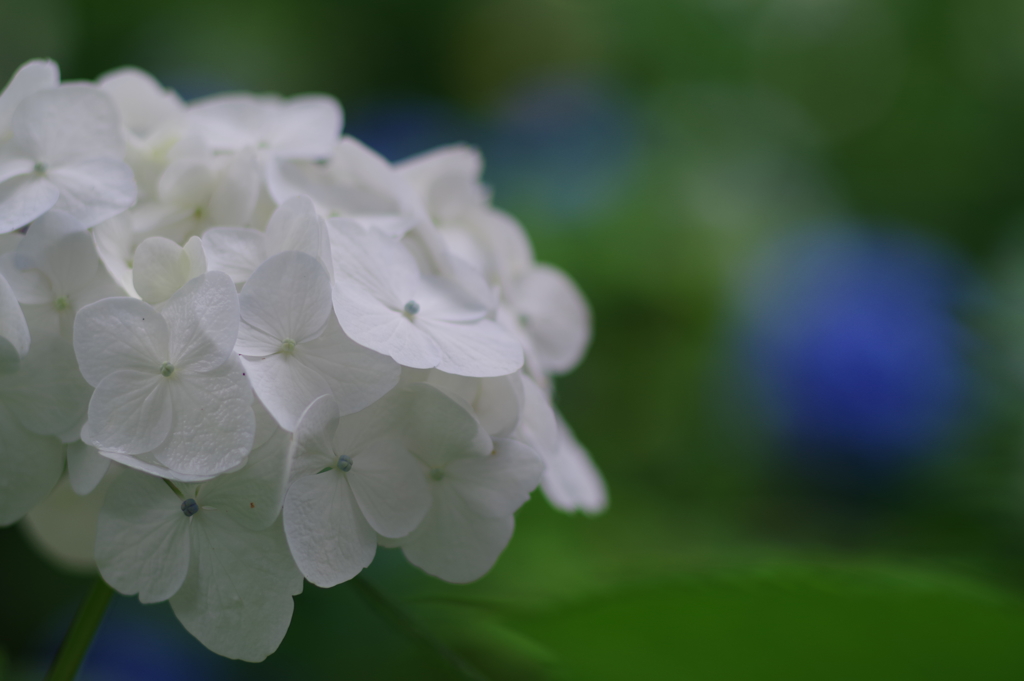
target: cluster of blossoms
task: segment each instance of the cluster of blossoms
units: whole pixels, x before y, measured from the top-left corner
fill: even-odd
[[[168,600],[181,623],[212,651],[256,662],[275,650],[284,635],[304,579],[324,588],[349,580],[372,562],[377,546],[400,547],[410,563],[443,580],[468,583],[488,571],[511,538],[515,512],[539,484],[554,507],[596,513],[607,503],[601,476],[552,405],[550,376],[572,370],[590,342],[589,308],[577,288],[561,270],[535,262],[527,236],[515,220],[491,206],[478,152],[465,146],[444,147],[394,165],[342,131],[342,109],[332,97],[229,94],[186,103],[141,71],[123,68],[92,82],[61,83],[54,63],[34,60],[21,68],[0,95],[0,526],[20,521],[42,550],[65,563],[96,567],[109,585],[146,603]]]

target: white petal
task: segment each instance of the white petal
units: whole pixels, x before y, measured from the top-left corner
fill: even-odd
[[[4,277],[0,274],[0,336],[10,343],[17,355],[23,356],[28,352],[30,341],[29,330],[24,315],[12,289],[10,285]]]
[[[130,369],[156,374],[163,363],[169,359],[169,330],[163,317],[151,306],[141,301],[129,298],[109,298],[84,307],[77,314],[74,324],[74,347],[83,376],[94,387],[106,376],[117,370]]]
[[[330,386],[316,370],[308,366],[295,356],[286,354],[275,354],[262,358],[241,358],[253,389],[264,405],[281,427],[289,431],[294,431],[300,417],[307,407],[318,397],[332,394]]]
[[[177,369],[186,367],[191,371],[206,371],[220,366],[231,353],[237,337],[239,320],[238,298],[234,284],[227,275],[221,272],[209,272],[188,282],[165,303],[161,310],[170,331],[170,361]]]
[[[312,583],[322,587],[330,587],[351,579],[372,562],[376,550],[377,536],[363,515],[343,473],[333,470],[324,473],[304,476],[293,481],[289,488],[284,505],[284,523],[290,549],[301,572]]]
[[[258,199],[260,187],[260,175],[258,161],[252,152],[247,151],[237,154],[229,163],[224,175],[210,197],[207,209],[208,224],[227,226],[244,226],[248,224]]]
[[[396,436],[379,439],[360,450],[353,458],[352,468],[346,475],[363,514],[375,531],[386,537],[401,537],[411,533],[420,523],[431,505],[431,495],[428,479],[428,468],[411,454],[403,442]],[[341,428],[345,427],[347,421],[358,419],[361,414],[355,414],[341,419]]]
[[[206,255],[208,270],[213,271],[220,271],[229,275],[235,284],[242,284],[266,259],[267,253],[264,234],[256,229],[240,227],[214,227],[203,233],[203,244]]]
[[[524,404],[521,418],[513,436],[525,442],[535,449],[546,462],[556,455],[560,447],[559,430],[554,410],[548,397],[532,379],[526,376],[521,376],[524,392]]]
[[[54,206],[78,218],[87,227],[91,227],[117,215],[133,205],[137,197],[137,188],[131,168],[125,162],[112,158],[90,158],[53,166],[45,175],[60,191],[60,197]]]
[[[452,486],[444,486],[443,482],[434,486],[434,497],[432,507],[418,529],[402,542],[403,552],[409,561],[429,574],[449,582],[466,583],[480,578],[489,571],[510,540],[514,529],[514,517],[510,515],[500,518],[482,517],[469,508]]]
[[[68,476],[70,485],[76,494],[84,496],[91,493],[103,478],[109,468],[111,460],[100,455],[97,449],[80,441],[76,441],[68,445],[67,453]]]
[[[529,494],[539,483],[545,467],[538,455],[531,447],[512,439],[496,438],[494,453],[485,457],[465,457],[451,461],[445,468],[444,481],[456,486],[459,494],[465,503],[474,513],[491,517],[502,517],[511,514],[529,499]]]
[[[98,80],[98,86],[113,99],[119,110],[123,124],[136,136],[144,138],[163,125],[176,121],[184,115],[185,105],[175,91],[164,89],[154,77],[138,68],[124,67],[103,74]]]
[[[182,247],[169,239],[157,236],[148,238],[142,241],[135,250],[133,268],[133,286],[144,301],[153,305],[160,303],[166,300],[190,280],[191,262],[189,256]]]
[[[172,407],[170,391],[167,379],[154,372],[143,372],[135,370],[121,370],[110,374],[98,383],[89,404],[89,419],[82,431],[82,440],[97,448],[128,455],[144,453],[154,449],[167,440],[172,426]]]
[[[33,546],[53,563],[64,570],[93,575],[97,572],[95,556],[96,535],[99,513],[107,492],[116,477],[115,472],[88,494],[83,496],[74,491],[68,477],[63,477],[45,499],[28,513],[20,526]]]
[[[43,434],[61,435],[81,421],[89,400],[90,389],[79,373],[75,357],[69,342],[58,336],[44,336],[35,338],[28,352],[20,363],[17,372],[0,376],[0,401],[4,402],[27,429]]]
[[[494,449],[492,440],[469,411],[436,388],[419,382],[404,389],[411,396],[409,411],[406,417],[406,436],[410,449],[431,468],[441,468],[454,459],[466,456],[486,456]]]
[[[354,282],[340,279],[335,280],[333,290],[334,309],[339,323],[349,337],[359,344],[390,357],[400,365],[415,368],[434,368],[442,359],[441,349],[431,336],[419,328],[399,311],[383,303]]]
[[[185,628],[209,649],[225,657],[259,663],[276,650],[288,629],[293,611],[292,596],[302,591],[302,577],[290,555],[280,522],[260,532],[244,530],[215,511],[200,511],[191,529],[191,558],[188,575],[180,589],[170,600],[172,609]]]
[[[80,221],[73,216],[61,210],[51,210],[32,223],[30,228],[18,244],[17,249],[17,266],[23,269],[34,268],[40,268],[45,257],[45,252],[64,237],[73,234],[84,232],[85,228]]]
[[[508,294],[519,314],[519,318],[533,342],[533,346],[545,371],[558,374],[572,370],[582,358],[589,344],[591,333],[591,316],[589,307],[578,287],[563,271],[548,265],[538,265],[513,288]]]
[[[114,280],[130,297],[138,297],[132,283],[133,275],[132,268],[135,244],[131,213],[125,212],[92,228],[92,232],[99,257]]]
[[[239,471],[221,475],[203,487],[203,503],[229,515],[237,523],[248,530],[257,531],[266,529],[279,517],[283,503],[289,473],[290,461],[288,454],[290,439],[289,434],[278,428],[269,439],[250,453],[247,464]]]
[[[218,474],[204,475],[190,475],[178,473],[157,462],[150,452],[139,455],[124,455],[106,450],[97,450],[101,456],[123,466],[152,476],[186,484],[206,482],[216,477]]]
[[[420,286],[420,278],[418,266],[412,255],[401,243],[386,236],[375,230],[366,230],[351,220],[335,220],[329,221],[329,232],[336,279],[351,279],[383,304],[396,311],[402,310],[406,303],[412,299]]]
[[[269,141],[275,155],[284,158],[295,158],[316,159],[329,157],[340,135],[342,126],[342,110],[336,99],[321,95],[308,95],[293,98],[285,102]]]
[[[397,384],[401,374],[401,367],[391,358],[356,343],[345,335],[332,314],[325,330],[320,336],[298,347],[295,355],[302,363],[318,372],[335,396],[342,415],[356,412],[377,401]]]
[[[24,64],[17,70],[0,95],[0,140],[9,130],[14,112],[18,105],[27,97],[39,91],[57,87],[60,81],[59,68],[57,64],[50,60],[33,60]]]
[[[10,525],[18,520],[47,495],[60,478],[64,464],[64,447],[56,437],[37,435],[25,429],[4,406],[0,403],[0,527]]]
[[[307,196],[297,196],[287,200],[275,211],[266,227],[267,253],[274,254],[289,251],[299,251],[318,259],[328,268],[333,269],[327,225],[323,218],[318,215],[312,202]]]
[[[154,449],[153,456],[160,463],[175,471],[190,475],[207,475],[226,472],[246,460],[254,440],[255,419],[252,407],[252,390],[235,355],[217,369],[201,374],[173,374],[167,381],[173,405],[173,416],[169,435],[159,448]]]
[[[50,281],[41,271],[34,269],[22,269],[18,267],[19,256],[18,251],[0,254],[0,272],[7,280],[17,301],[23,305],[36,305],[45,304],[52,309],[54,296]]]
[[[339,419],[338,407],[332,397],[326,395],[313,401],[301,416],[295,430],[290,449],[290,456],[292,464],[292,478],[315,474],[326,467],[336,466],[338,456],[335,452],[333,442]]]
[[[32,174],[14,176],[0,183],[0,235],[25,226],[52,208],[58,201],[61,191],[55,184],[45,177]]]
[[[74,298],[84,294],[88,295],[87,290],[94,283],[100,270],[100,261],[91,235],[84,231],[66,235],[47,249],[40,260],[40,268],[48,277],[52,284],[53,294],[58,297]]]
[[[28,150],[40,161],[48,165],[61,164],[67,161],[94,158],[122,159],[124,155],[124,144],[121,136],[119,116],[111,98],[97,88],[88,85],[74,84],[40,91],[26,98],[13,114],[12,125],[15,138],[22,147]]]
[[[546,469],[541,482],[542,489],[547,499],[554,507],[566,512],[582,511],[588,514],[597,514],[606,510],[609,502],[607,486],[600,472],[587,452],[581,445],[564,419],[559,418],[560,447],[556,455],[548,459]]]
[[[459,375],[479,377],[501,376],[516,372],[523,366],[524,356],[521,344],[496,323],[488,319],[466,324],[440,321],[424,317],[415,323],[433,338],[442,353],[441,361],[436,365],[440,370]]]
[[[311,340],[322,333],[332,309],[331,287],[327,272],[315,258],[303,253],[289,251],[271,257],[253,273],[243,287],[239,297],[242,322],[235,350],[240,353],[255,356],[266,356],[268,347],[276,353],[286,339],[298,344]]]
[[[181,509],[181,501],[161,479],[126,469],[119,475],[108,492],[99,516],[96,543],[97,564],[105,581],[120,593],[127,595],[138,593],[140,602],[153,603],[168,599],[179,590],[187,574],[190,554],[189,521]]]

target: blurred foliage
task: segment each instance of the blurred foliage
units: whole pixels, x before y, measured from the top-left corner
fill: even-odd
[[[1024,534],[1021,415],[1024,411],[1024,244],[1019,235],[1024,197],[1024,5],[1012,0],[433,0],[234,0],[137,3],[124,0],[0,0],[0,74],[37,55],[55,57],[67,78],[88,78],[125,63],[144,67],[189,97],[226,89],[331,92],[344,102],[351,132],[397,157],[431,144],[468,140],[484,148],[499,205],[517,214],[532,234],[539,258],[570,271],[592,300],[597,328],[586,364],[558,382],[558,403],[607,476],[613,498],[610,512],[596,519],[560,515],[535,498],[519,513],[517,535],[493,572],[475,585],[443,585],[408,566],[397,551],[382,551],[367,577],[488,678],[909,679],[1016,678],[1022,665]],[[869,233],[915,232],[956,256],[973,281],[957,314],[973,338],[965,353],[975,384],[968,428],[932,456],[855,493],[828,485],[799,468],[751,407],[735,354],[736,295],[757,259],[772,245],[835,220],[852,221]],[[281,650],[262,665],[218,667],[217,678],[458,678],[441,657],[388,625],[348,584],[326,591],[307,585]],[[16,529],[0,531],[0,642],[18,673],[30,679],[57,640],[86,581],[57,573],[30,552]],[[583,95],[551,114],[550,83],[581,84]],[[169,615],[166,605],[131,608],[117,604],[140,623]],[[560,204],[559,187],[583,198]]]

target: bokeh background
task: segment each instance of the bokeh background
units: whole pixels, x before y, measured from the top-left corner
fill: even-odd
[[[601,517],[566,516],[551,509],[539,493],[519,512],[516,536],[495,569],[476,584],[454,587],[424,576],[393,550],[381,550],[366,578],[489,679],[674,679],[695,680],[1021,679],[1024,672],[1024,5],[1015,0],[107,0],[0,0],[0,82],[29,57],[58,59],[65,78],[92,78],[124,63],[143,67],[188,98],[223,90],[332,93],[346,106],[346,130],[395,160],[437,144],[466,141],[483,148],[497,204],[522,219],[541,259],[562,266],[582,285],[594,308],[595,338],[585,364],[557,382],[557,402],[605,474],[612,507]],[[460,679],[445,660],[381,616],[348,584],[325,591],[307,584],[281,650],[259,666],[227,661],[208,653],[177,624],[167,607],[117,597],[81,677],[88,680]],[[32,551],[18,527],[0,531],[0,680],[39,679],[90,579],[56,572]]]

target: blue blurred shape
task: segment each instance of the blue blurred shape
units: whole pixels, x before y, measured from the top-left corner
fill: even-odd
[[[479,136],[473,123],[453,107],[439,100],[417,97],[391,97],[367,104],[346,109],[345,132],[354,136],[393,162],[420,153],[437,146],[459,142],[472,142]]]
[[[742,344],[750,379],[762,410],[793,454],[858,468],[863,472],[880,473],[942,450],[943,444],[963,426],[968,414],[972,381],[965,355],[970,334],[957,319],[957,305],[965,299],[969,281],[965,268],[922,237],[866,232],[850,227],[821,229],[783,242],[757,266],[745,285]]]
[[[611,205],[622,196],[632,177],[640,139],[639,126],[628,104],[598,79],[565,75],[548,75],[509,93],[499,108],[482,144],[488,163],[487,177],[500,191],[499,204],[508,196],[512,204],[532,204],[561,218],[590,218]]]
[[[209,651],[186,631],[175,618],[167,603],[141,605],[136,598],[115,597],[84,663],[80,678],[101,681],[223,681],[239,678],[238,669],[241,663],[232,662]]]

